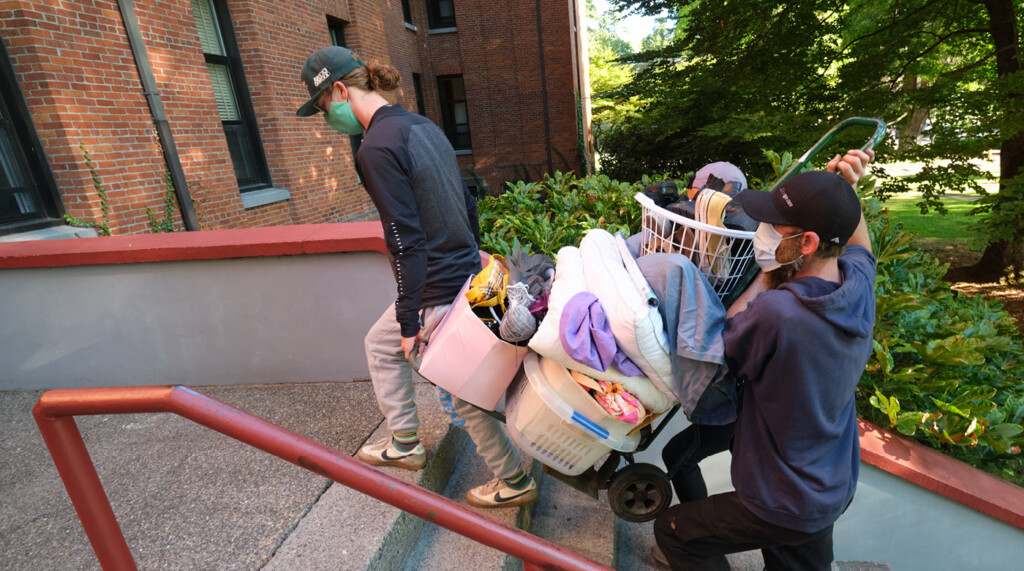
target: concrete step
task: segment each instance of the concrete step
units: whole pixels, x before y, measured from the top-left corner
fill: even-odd
[[[273,554],[264,568],[270,571],[290,571],[296,569],[311,571],[352,571],[370,569],[399,569],[408,554],[415,539],[426,522],[385,503],[330,481],[326,489]],[[436,492],[443,490],[456,457],[471,443],[465,432],[451,425],[447,416],[442,413],[433,385],[419,383],[416,387],[416,400],[421,424],[420,436],[428,454],[428,462],[422,470],[412,471],[389,467],[378,468],[386,472]],[[390,434],[386,424],[382,422],[366,441],[373,442]],[[347,410],[344,414],[359,414],[354,410]]]
[[[270,571],[310,570],[378,571],[434,569],[513,570],[523,569],[519,560],[340,485],[331,482],[263,567]],[[623,571],[641,571],[661,569],[650,555],[654,545],[653,522],[631,523],[615,517],[602,490],[597,499],[543,473],[540,463],[519,452],[540,486],[540,498],[533,506],[479,511],[487,516],[518,527],[578,553],[598,563]],[[384,467],[384,471],[461,502],[466,490],[493,478],[465,431],[452,426],[439,407],[434,386],[423,383],[417,385],[416,401],[420,411],[421,438],[428,452],[427,465],[419,472]],[[758,550],[728,556],[733,571],[761,571],[764,563]],[[889,567],[876,563],[844,562],[833,565],[834,571],[886,571]],[[366,441],[377,441],[390,433],[382,422]]]
[[[661,570],[666,568],[656,563],[651,555],[653,549],[656,544],[653,531],[653,522],[631,523],[616,518],[615,526],[616,560],[614,567],[620,571],[636,571]],[[765,567],[759,550],[730,554],[726,556],[733,571],[761,571]]]
[[[540,496],[534,511],[532,525],[528,531],[551,542],[576,552],[597,563],[608,566],[614,566],[614,523],[617,519],[610,509],[605,491],[600,492],[597,499],[545,474],[541,478]]]
[[[522,568],[517,559],[508,557],[500,551],[484,545],[436,525],[428,525],[423,530],[403,567],[404,571],[418,571],[424,569],[462,569],[493,570]],[[490,481],[494,476],[469,442],[454,467],[451,478],[443,493],[447,497],[462,501],[466,492],[471,488]],[[482,514],[498,521],[524,529],[529,527],[535,504],[530,506],[490,509],[473,508]],[[532,477],[540,472],[540,465],[519,453]]]
[[[653,522],[631,523],[616,518],[615,526],[616,544],[616,561],[613,566],[619,571],[645,571],[654,570],[663,571],[667,568],[655,562],[651,554],[655,543],[653,532]],[[765,568],[763,558],[759,550],[730,554],[726,556],[732,571],[761,571]],[[881,563],[859,562],[833,562],[831,571],[889,571],[889,566]]]

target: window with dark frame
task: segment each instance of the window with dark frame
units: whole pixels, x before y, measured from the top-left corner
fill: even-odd
[[[328,17],[327,20],[331,43],[333,45],[347,48],[344,31],[345,23],[332,17]]]
[[[336,46],[347,47],[344,30],[345,26],[345,22],[328,17],[328,26],[332,44]],[[355,158],[363,138],[362,134],[350,135],[349,138],[353,160],[355,163]],[[362,184],[362,179],[357,169],[357,180]]]
[[[417,113],[421,115],[425,115],[425,106],[422,87],[422,82],[421,75],[413,72],[412,76],[417,108]]]
[[[402,0],[401,4],[402,6],[403,16],[404,22],[408,24],[413,25],[410,5],[409,0]]]
[[[6,50],[0,37],[0,234],[33,230],[62,223],[57,189],[40,144]]]
[[[239,187],[242,192],[258,190],[272,186],[244,74],[227,7],[223,0],[191,0],[193,14],[223,127]]]
[[[455,28],[456,26],[454,10],[454,0],[427,0],[429,29],[440,29]]]
[[[455,150],[467,150],[471,148],[470,132],[464,83],[461,75],[437,77],[438,82],[443,126],[444,131]]]

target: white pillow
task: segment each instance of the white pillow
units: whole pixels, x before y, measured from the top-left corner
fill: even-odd
[[[666,396],[655,383],[644,377],[628,377],[618,372],[613,368],[603,372],[587,366],[571,358],[564,349],[560,336],[560,325],[562,310],[570,299],[580,292],[587,291],[580,251],[577,247],[563,247],[557,254],[555,277],[549,294],[548,311],[528,345],[533,351],[567,368],[578,371],[595,379],[621,383],[625,389],[635,396],[651,412],[663,412],[669,409],[675,400],[675,396]]]
[[[616,238],[603,229],[591,229],[583,238],[579,249],[582,258],[587,290],[596,296],[605,310],[614,336],[620,348],[655,385],[669,398],[675,398],[670,388],[672,384],[672,353],[669,348],[662,318],[657,308],[658,302],[637,267],[631,275],[624,264],[637,265],[631,255],[627,261],[623,259]]]

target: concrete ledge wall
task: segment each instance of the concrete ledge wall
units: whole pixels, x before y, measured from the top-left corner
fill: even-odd
[[[862,462],[985,514],[1019,529],[1024,529],[1024,489],[915,442],[860,419],[859,430]]]
[[[873,465],[862,462],[856,495],[849,509],[836,523],[834,552],[837,561],[868,561],[888,564],[893,571],[981,571],[1019,569],[1024,558],[1024,531],[940,493],[935,493]],[[966,469],[976,475],[987,475],[971,468]],[[1024,495],[1024,490],[1016,488],[1016,496]]]
[[[69,387],[180,384],[192,385],[343,381],[369,378],[362,342],[367,330],[395,297],[395,284],[385,255],[380,223],[358,223],[13,243],[0,245],[0,389],[43,389]]]

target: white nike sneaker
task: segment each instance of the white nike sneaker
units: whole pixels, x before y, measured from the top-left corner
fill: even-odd
[[[536,501],[539,495],[536,481],[530,477],[529,483],[523,489],[517,490],[510,488],[504,480],[499,478],[469,490],[465,496],[467,503],[477,507],[490,508],[528,505]]]
[[[374,444],[367,444],[360,448],[356,456],[362,462],[376,466],[392,466],[412,470],[419,470],[425,465],[426,455],[424,446],[420,443],[410,452],[401,452],[394,446],[392,438],[388,438]]]

